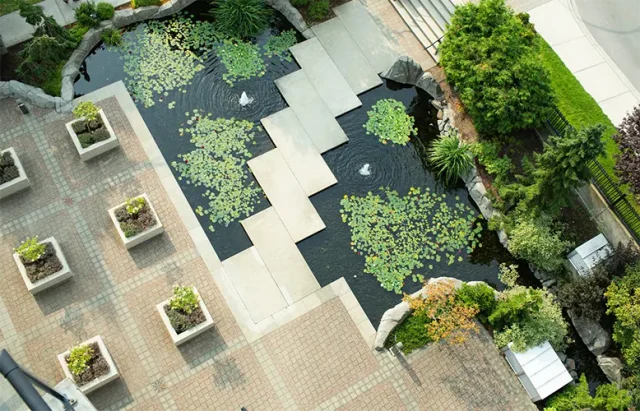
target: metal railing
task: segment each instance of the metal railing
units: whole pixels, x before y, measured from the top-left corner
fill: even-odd
[[[619,183],[610,174],[596,159],[587,165],[591,173],[591,181],[605,199],[610,209],[612,209],[632,235],[637,242],[640,242],[640,215],[637,210],[633,207],[626,194],[621,191]],[[553,130],[556,135],[563,136],[568,128],[572,127],[566,119],[558,109],[554,107],[554,111],[546,120],[547,125]]]

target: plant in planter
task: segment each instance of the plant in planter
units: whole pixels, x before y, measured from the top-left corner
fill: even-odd
[[[71,277],[72,275],[58,243],[53,237],[48,238],[41,242],[38,242],[38,236],[24,240],[15,250],[14,259],[29,291],[33,294],[48,288]]]
[[[119,143],[115,134],[103,111],[91,101],[80,102],[74,109],[73,113],[76,120],[68,123],[66,125],[78,152],[82,160],[86,161],[94,157],[118,146]]]
[[[164,229],[146,194],[127,199],[124,203],[109,210],[109,213],[115,225],[126,248],[130,248],[162,233]]]
[[[13,148],[9,148],[0,152],[0,199],[4,198],[10,195],[29,187],[30,183],[22,166]]]
[[[81,392],[87,394],[97,389],[118,378],[119,375],[113,359],[107,349],[101,336],[96,336],[72,348],[64,353],[58,355],[58,360],[62,367],[66,377],[72,379],[78,386]]]
[[[207,330],[213,326],[213,321],[204,303],[201,299],[195,287],[183,286],[176,285],[173,290],[173,294],[172,298],[157,305],[157,308],[170,334],[175,345],[179,345],[191,339]]]

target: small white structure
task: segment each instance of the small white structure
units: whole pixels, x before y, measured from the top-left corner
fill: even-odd
[[[205,321],[179,334],[174,329],[165,311],[165,306],[167,306],[170,300],[166,300],[156,305],[156,307],[162,319],[162,320],[170,335],[174,345],[178,346],[192,339],[210,329],[213,328],[214,324],[213,320],[202,298],[198,293],[196,288],[193,287],[194,292],[199,298],[199,305],[205,317]]]
[[[108,213],[117,230],[118,234],[126,249],[130,249],[150,239],[163,233],[164,232],[164,228],[157,214],[146,193],[133,197],[134,198],[142,197],[155,217],[156,225],[152,226],[132,237],[126,237],[125,234],[120,227],[120,224],[115,215],[116,210],[126,205],[126,202],[120,204],[108,210]]]
[[[584,276],[590,274],[593,267],[610,256],[613,250],[603,234],[598,235],[578,247],[567,256],[572,267],[576,270],[578,274]]]
[[[530,349],[521,353],[514,352],[510,349],[511,343],[506,347],[502,349],[507,361],[516,374],[533,401],[538,401],[547,397],[574,380],[573,379],[548,341],[541,345]]]
[[[66,123],[66,127],[76,149],[82,161],[86,161],[104,153],[119,146],[119,141],[103,110],[100,108],[99,113],[100,117],[110,136],[108,139],[97,142],[85,148],[83,148],[76,133],[73,129],[73,124],[80,121],[84,121],[84,117],[70,122]]]
[[[36,283],[31,282],[26,272],[26,269],[19,255],[15,252],[13,255],[14,260],[25,283],[29,292],[33,295],[60,283],[72,277],[72,272],[57,240],[53,237],[50,237],[38,242],[39,244],[50,243],[54,249],[57,257],[62,265],[61,270],[35,282]]]
[[[109,372],[106,374],[78,387],[81,392],[86,395],[98,389],[119,378],[119,374],[116,365],[103,340],[101,336],[98,335],[80,344],[82,345],[87,345],[97,343],[103,357],[109,365]],[[70,350],[56,356],[63,370],[65,377],[73,381],[75,381],[73,376],[69,370],[66,358],[70,353]]]

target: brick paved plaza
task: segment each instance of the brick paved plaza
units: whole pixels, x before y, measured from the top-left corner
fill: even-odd
[[[0,202],[0,348],[7,348],[17,361],[53,386],[64,377],[55,355],[97,334],[102,336],[119,369],[120,379],[88,395],[98,409],[238,411],[243,405],[248,411],[313,410],[367,411],[456,410],[516,411],[535,408],[485,332],[457,348],[438,343],[413,354],[404,361],[370,350],[342,299],[335,297],[258,339],[247,338],[183,222],[182,213],[177,210],[118,100],[112,96],[96,103],[103,108],[122,146],[89,162],[81,162],[64,127],[72,115],[32,108],[30,115],[22,115],[13,99],[0,100],[0,148],[15,147],[33,186]],[[57,237],[75,277],[34,297],[28,292],[12,258],[13,249],[27,236]],[[176,349],[154,306],[169,297],[175,283],[196,286],[213,317],[215,329]],[[123,246],[106,210],[143,191],[148,194],[167,232],[129,251]],[[18,400],[4,381],[0,387],[0,410],[14,410]]]

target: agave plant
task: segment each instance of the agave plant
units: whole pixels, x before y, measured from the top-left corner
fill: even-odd
[[[436,167],[441,175],[447,183],[454,182],[460,175],[469,171],[473,165],[473,155],[470,148],[470,145],[461,141],[456,132],[449,132],[442,135],[436,140],[433,143],[429,150],[429,159]]]

